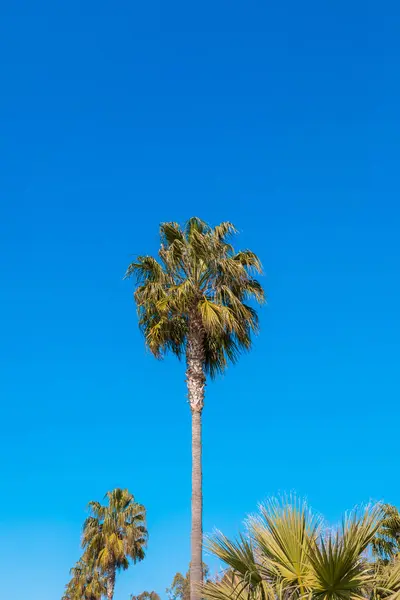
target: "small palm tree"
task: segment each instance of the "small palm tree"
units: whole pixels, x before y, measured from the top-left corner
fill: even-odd
[[[304,503],[294,500],[281,503],[273,500],[262,507],[259,516],[249,519],[247,533],[233,542],[220,533],[209,541],[209,548],[227,567],[225,576],[217,582],[207,582],[203,589],[203,597],[207,600],[365,600],[389,598],[396,600],[400,597],[400,562],[384,565],[371,561],[369,549],[377,532],[382,515],[380,507],[369,507],[363,513],[355,512],[344,519],[341,528],[334,530],[325,528],[321,519],[314,516]]]
[[[136,563],[144,558],[147,541],[146,517],[145,508],[136,502],[132,494],[127,490],[118,488],[105,494],[109,504],[103,505],[95,501],[88,503],[91,514],[85,521],[83,529],[82,545],[86,562],[94,568],[99,569],[104,576],[106,583],[106,595],[108,600],[112,600],[114,595],[115,581],[117,571],[128,569],[130,560]]]
[[[81,558],[71,570],[70,573],[72,577],[66,587],[62,600],[100,600],[106,593],[106,581],[102,574],[98,568],[94,568]]]
[[[130,264],[126,272],[126,277],[136,277],[136,290],[134,296],[138,310],[140,326],[144,333],[147,345],[156,358],[161,358],[169,351],[180,357],[186,355],[186,378],[189,402],[192,415],[192,515],[190,583],[192,600],[198,600],[199,586],[203,580],[202,565],[202,511],[201,418],[204,402],[206,375],[213,377],[218,373],[224,371],[229,362],[235,362],[243,350],[249,350],[251,345],[251,334],[258,330],[258,321],[256,312],[248,301],[264,302],[264,293],[260,283],[252,276],[261,271],[260,260],[251,250],[235,252],[229,240],[236,231],[233,225],[226,221],[213,228],[197,217],[192,217],[183,229],[175,222],[160,224],[161,244],[158,260],[150,256],[140,256]]]

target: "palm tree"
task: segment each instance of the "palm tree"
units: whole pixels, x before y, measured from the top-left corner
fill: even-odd
[[[180,358],[184,353],[186,357],[186,379],[192,418],[192,518],[190,583],[192,600],[199,599],[199,586],[203,581],[202,564],[202,510],[201,417],[203,408],[206,375],[213,377],[218,373],[224,371],[228,363],[236,361],[241,351],[250,349],[251,343],[251,334],[259,329],[256,311],[247,302],[254,299],[260,303],[264,301],[264,293],[260,284],[252,275],[261,272],[261,265],[257,256],[249,250],[235,252],[229,238],[237,232],[231,223],[224,222],[213,228],[196,217],[189,220],[184,228],[173,222],[160,224],[161,246],[158,260],[151,256],[140,256],[128,266],[125,277],[136,277],[136,290],[134,296],[138,310],[140,326],[144,333],[147,346],[157,358],[162,358],[169,350]]]
[[[82,545],[85,559],[93,568],[98,568],[104,576],[106,583],[106,595],[108,600],[113,600],[116,574],[121,569],[126,570],[129,566],[129,559],[135,563],[144,558],[148,535],[146,527],[146,517],[145,508],[134,500],[133,496],[128,490],[117,488],[105,494],[109,504],[103,505],[95,501],[88,503],[91,514],[85,521],[83,529]]]
[[[400,562],[396,561],[388,565],[371,561],[370,548],[382,517],[381,507],[367,507],[364,512],[356,511],[344,518],[341,527],[335,530],[325,528],[322,519],[313,515],[304,502],[289,499],[283,502],[272,500],[262,507],[259,515],[248,520],[247,532],[233,542],[220,533],[209,541],[209,548],[227,567],[225,577],[216,582],[210,581],[203,586],[203,597],[207,600],[280,600],[365,600],[390,598],[396,600],[400,597]]]
[[[70,573],[72,577],[66,587],[62,600],[101,600],[101,597],[106,594],[106,581],[102,574],[98,568],[94,568],[81,558],[71,570]]]
[[[400,554],[400,515],[399,510],[395,506],[388,504],[382,504],[382,508],[383,514],[378,531],[373,541],[373,552],[382,561],[387,562]]]

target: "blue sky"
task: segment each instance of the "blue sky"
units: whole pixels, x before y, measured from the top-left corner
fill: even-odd
[[[240,230],[237,246],[250,247],[263,259],[269,303],[261,316],[262,330],[252,353],[207,389],[204,429],[205,531],[218,527],[230,535],[261,499],[280,491],[295,490],[332,521],[353,505],[374,498],[400,504],[398,473],[400,249],[399,240],[399,5],[395,2],[260,0],[108,2],[16,2],[1,5],[0,34],[2,92],[0,98],[0,231],[2,342],[0,349],[2,413],[0,499],[0,558],[3,596],[8,600],[54,600],[60,597],[70,569],[79,554],[79,537],[86,504],[116,486],[128,487],[148,509],[150,540],[147,560],[118,579],[116,600],[147,589],[163,593],[176,571],[186,569],[189,560],[190,496],[190,416],[185,396],[184,366],[171,359],[159,364],[146,352],[136,324],[130,284],[121,278],[134,253],[156,253],[158,223],[167,220],[183,221],[195,214],[213,223],[229,218]]]

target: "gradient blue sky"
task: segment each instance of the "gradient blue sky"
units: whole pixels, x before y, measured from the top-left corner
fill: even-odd
[[[1,290],[1,395],[0,558],[3,600],[54,600],[60,597],[70,568],[79,555],[79,539],[86,503],[116,486],[126,486],[147,506],[150,532],[148,559],[118,579],[116,600],[149,588],[162,593],[177,569],[186,569],[189,560],[190,417],[185,398],[184,367],[171,359],[159,364],[146,352],[137,328],[130,284],[121,279],[133,254],[156,252],[158,222],[198,215],[212,223],[231,219],[241,231],[238,245],[254,249],[263,260],[270,305],[262,313],[262,331],[251,354],[208,388],[204,424],[205,531],[217,527],[232,534],[260,500],[279,491],[295,490],[333,521],[350,506],[374,498],[400,504],[398,433],[400,322],[399,100],[400,8],[399,2],[295,0],[135,1],[16,2],[1,4],[0,35],[2,92],[0,96]]]

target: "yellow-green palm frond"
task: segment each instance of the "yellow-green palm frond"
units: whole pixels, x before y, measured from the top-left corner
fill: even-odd
[[[136,278],[137,283],[159,282],[164,284],[166,277],[161,264],[154,258],[150,256],[138,256],[136,260],[129,265],[125,274],[125,278],[129,278],[133,276]]]
[[[256,585],[262,581],[262,577],[260,573],[256,555],[253,546],[249,537],[240,534],[237,540],[231,541],[225,536],[221,532],[217,532],[215,535],[207,540],[206,546],[208,550],[222,561],[236,574],[248,579],[249,584]]]
[[[303,593],[309,588],[310,572],[310,564],[308,558],[309,548],[315,544],[321,525],[321,520],[316,516],[312,514],[306,502],[293,496],[279,498],[273,498],[260,506],[260,515],[250,519],[250,528],[251,534],[264,560],[265,568],[271,572],[271,565],[287,587],[293,589],[300,589]]]
[[[164,222],[166,223],[161,223],[160,228],[160,236],[162,244],[167,247],[178,241],[179,242],[184,243],[184,233],[181,228],[179,224],[175,222]]]
[[[214,580],[210,579],[202,586],[202,597],[206,600],[280,600],[275,587],[265,580],[261,580],[256,585],[252,584],[246,574],[242,577],[233,571],[228,569],[222,578]]]
[[[397,558],[390,562],[384,564],[380,562],[376,565],[375,578],[375,596],[377,600],[400,600],[400,560]]]
[[[257,255],[253,252],[249,250],[244,250],[239,252],[233,256],[233,260],[240,264],[244,267],[252,268],[256,273],[260,274],[262,271],[262,265],[260,260]]]
[[[343,520],[341,528],[341,536],[345,543],[350,544],[350,543],[357,544],[360,552],[364,552],[367,548],[373,544],[382,521],[383,513],[381,505],[376,504],[374,505],[368,505],[363,508],[357,508],[346,514]]]
[[[238,232],[234,225],[231,222],[227,221],[221,223],[213,228],[213,235],[216,239],[216,241],[220,243],[226,241],[226,239],[233,235],[238,233]]]

